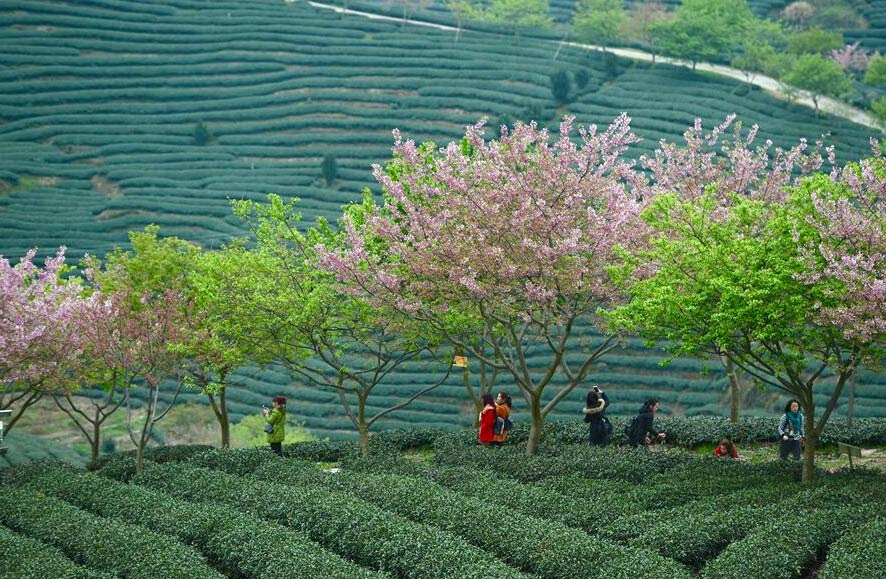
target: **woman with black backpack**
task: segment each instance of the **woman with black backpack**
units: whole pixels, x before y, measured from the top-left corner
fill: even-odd
[[[627,428],[628,441],[631,446],[637,447],[643,444],[648,446],[657,441],[663,441],[667,435],[663,432],[657,432],[654,428],[654,417],[660,405],[659,401],[655,399],[650,399],[645,401],[637,416],[632,419]]]
[[[611,427],[608,419],[605,414],[608,403],[608,398],[605,393],[596,386],[594,386],[591,392],[587,394],[586,405],[583,410],[585,417],[585,422],[588,423],[589,431],[589,444],[593,446],[605,446],[609,444],[610,440],[610,431]]]

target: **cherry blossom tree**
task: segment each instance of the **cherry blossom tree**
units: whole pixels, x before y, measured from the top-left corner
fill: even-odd
[[[105,296],[102,306],[106,314],[99,308],[82,328],[97,360],[120,380],[127,418],[127,428],[131,440],[136,447],[136,468],[140,473],[143,463],[143,452],[151,438],[155,424],[165,416],[175,403],[183,385],[182,380],[176,380],[165,407],[160,397],[161,391],[169,386],[167,379],[179,372],[184,348],[193,336],[192,317],[188,313],[193,305],[184,289],[184,281],[190,263],[199,248],[176,237],[159,239],[157,226],[149,226],[144,232],[130,232],[131,250],[118,249],[107,255],[104,263],[94,258],[87,259],[87,276]],[[132,391],[136,386],[146,389],[142,402],[143,419],[134,419]]]
[[[63,391],[72,387],[69,375],[81,352],[82,340],[80,335],[73,331],[72,320],[84,303],[77,279],[65,280],[65,248],[61,247],[55,257],[46,259],[43,269],[34,263],[37,250],[32,250],[13,267],[6,258],[0,257],[0,409],[14,409],[11,419],[5,426],[8,433],[27,409],[48,392]]]
[[[510,131],[503,127],[500,139],[486,142],[482,122],[468,128],[464,139],[438,150],[432,142],[419,146],[394,131],[394,160],[385,167],[374,166],[375,177],[384,188],[384,204],[372,204],[357,218],[346,215],[343,225],[347,236],[342,250],[322,249],[321,265],[336,275],[343,290],[373,304],[397,310],[445,335],[457,350],[511,377],[528,404],[532,423],[526,452],[537,453],[545,417],[588,376],[593,363],[618,343],[616,338],[603,323],[597,312],[619,302],[620,294],[607,269],[618,262],[619,252],[642,239],[645,230],[638,217],[643,205],[637,194],[645,183],[625,154],[635,141],[628,117],[623,115],[601,133],[595,126],[578,129],[579,145],[574,142],[573,118],[567,116],[561,124],[558,139],[533,124],[518,124]],[[597,323],[604,337],[593,339],[576,332],[576,325]],[[562,377],[562,387],[553,390],[555,376]],[[540,369],[530,358],[545,360]]]
[[[840,171],[827,176],[821,175],[814,186],[814,211],[810,218],[820,233],[821,238],[818,246],[807,246],[805,255],[809,269],[806,279],[812,283],[829,278],[837,280],[841,285],[843,300],[829,307],[818,303],[816,309],[825,320],[843,329],[846,338],[882,343],[886,334],[886,166],[881,149],[876,145],[873,157],[857,163],[850,163]]]
[[[759,384],[786,392],[799,400],[807,419],[803,479],[813,478],[816,444],[848,381],[860,363],[883,355],[871,332],[857,330],[859,318],[878,327],[874,294],[848,282],[854,277],[839,268],[839,264],[870,263],[872,251],[862,243],[857,230],[829,222],[866,197],[847,193],[853,189],[882,196],[882,171],[869,164],[829,175],[815,173],[824,163],[821,146],[809,147],[804,141],[792,149],[769,152],[770,142],[754,148],[755,129],[743,140],[737,128],[734,140],[714,149],[727,125],[704,137],[699,123],[687,133],[685,145],[664,144],[653,158],[642,160],[652,173],[654,198],[642,216],[653,230],[649,245],[635,254],[626,270],[631,302],[613,311],[609,319],[614,326],[665,342],[674,355],[723,355]],[[824,411],[819,415],[815,397],[825,384],[831,388]],[[864,246],[863,257],[847,255],[847,246]],[[833,151],[828,149],[829,162],[833,162]]]

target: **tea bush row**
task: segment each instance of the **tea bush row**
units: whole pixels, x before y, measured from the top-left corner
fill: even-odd
[[[883,539],[886,535],[886,517],[882,517],[850,530],[830,547],[825,566],[819,575],[820,579],[868,579],[878,577],[886,577],[886,543]]]
[[[315,488],[300,488],[244,478],[181,464],[150,465],[134,482],[178,497],[207,503],[224,504],[265,519],[300,530],[328,549],[363,566],[377,569],[405,579],[445,578],[449,579],[516,578],[523,577],[519,572],[506,566],[486,553],[443,531],[421,524],[411,522],[349,495]],[[192,489],[202,489],[196,496]]]
[[[116,575],[86,569],[75,564],[59,550],[34,539],[16,533],[5,527],[0,526],[0,579],[113,579]]]
[[[309,540],[304,534],[238,512],[229,508],[212,505],[200,505],[172,498],[162,493],[96,476],[57,469],[42,469],[27,481],[27,486],[58,498],[101,516],[143,525],[157,532],[175,537],[183,543],[193,545],[225,573],[252,579],[283,577],[312,579],[318,576],[345,579],[370,579],[379,575],[343,560]]]
[[[720,555],[705,566],[700,577],[704,579],[793,579],[801,577],[818,559],[821,553],[844,532],[865,522],[871,515],[866,509],[855,506],[819,509],[807,511],[772,511],[770,521],[741,540],[726,547]]]
[[[344,471],[334,474],[325,474],[303,464],[281,464],[277,461],[265,464],[257,469],[254,476],[258,479],[298,485],[315,484],[358,496],[381,507],[416,521],[422,521],[456,535],[513,565],[546,578],[565,579],[575,577],[655,577],[674,579],[691,576],[686,570],[670,560],[643,549],[619,547],[558,523],[524,515],[516,511],[504,511],[491,496],[484,500],[467,497],[425,480],[395,475]]]
[[[128,524],[92,515],[62,501],[31,489],[4,488],[0,494],[0,523],[18,532],[56,547],[76,562],[93,569],[132,578],[149,579],[160,577],[171,579],[222,579],[222,575],[210,568],[194,550],[171,538],[137,525]]]

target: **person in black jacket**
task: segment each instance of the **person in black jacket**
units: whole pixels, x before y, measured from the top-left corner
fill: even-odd
[[[663,432],[657,432],[654,428],[654,417],[659,407],[659,401],[655,399],[646,400],[634,420],[634,426],[629,434],[629,442],[632,446],[637,447],[641,444],[650,445],[658,441],[663,441],[667,435]]]
[[[583,411],[585,415],[585,421],[589,426],[589,444],[595,446],[605,446],[609,444],[610,440],[610,424],[605,414],[606,409],[608,406],[608,397],[598,386],[594,386],[591,392],[589,392],[586,401],[586,405]]]

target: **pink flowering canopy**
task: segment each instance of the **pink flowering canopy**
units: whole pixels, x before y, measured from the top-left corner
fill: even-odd
[[[882,342],[886,336],[886,165],[879,147],[874,146],[874,157],[851,164],[807,184],[813,191],[814,216],[809,220],[820,232],[821,239],[819,245],[804,248],[809,272],[804,279],[812,283],[828,278],[840,282],[844,291],[836,304],[821,305],[819,314],[827,321],[842,329],[847,339]]]
[[[505,127],[499,141],[485,141],[482,122],[468,128],[464,139],[437,150],[431,145],[418,146],[395,131],[394,161],[386,167],[374,166],[374,175],[385,191],[384,207],[373,206],[358,224],[346,218],[348,248],[344,253],[327,253],[323,263],[344,281],[356,282],[356,286],[405,310],[416,311],[468,303],[504,318],[569,320],[617,297],[606,270],[614,261],[617,250],[644,233],[638,217],[642,205],[634,191],[644,182],[631,163],[622,156],[637,139],[630,130],[629,118],[623,115],[602,133],[593,126],[577,130],[582,143],[572,142],[573,118],[563,120],[558,139],[533,124],[518,124],[509,132]]]
[[[71,321],[84,304],[79,284],[62,280],[65,260],[63,246],[54,257],[46,259],[42,268],[33,262],[37,250],[32,250],[14,266],[5,258],[0,257],[0,385],[22,388],[41,384],[46,387],[63,387],[58,378],[78,356],[82,347],[81,336],[71,330]]]

